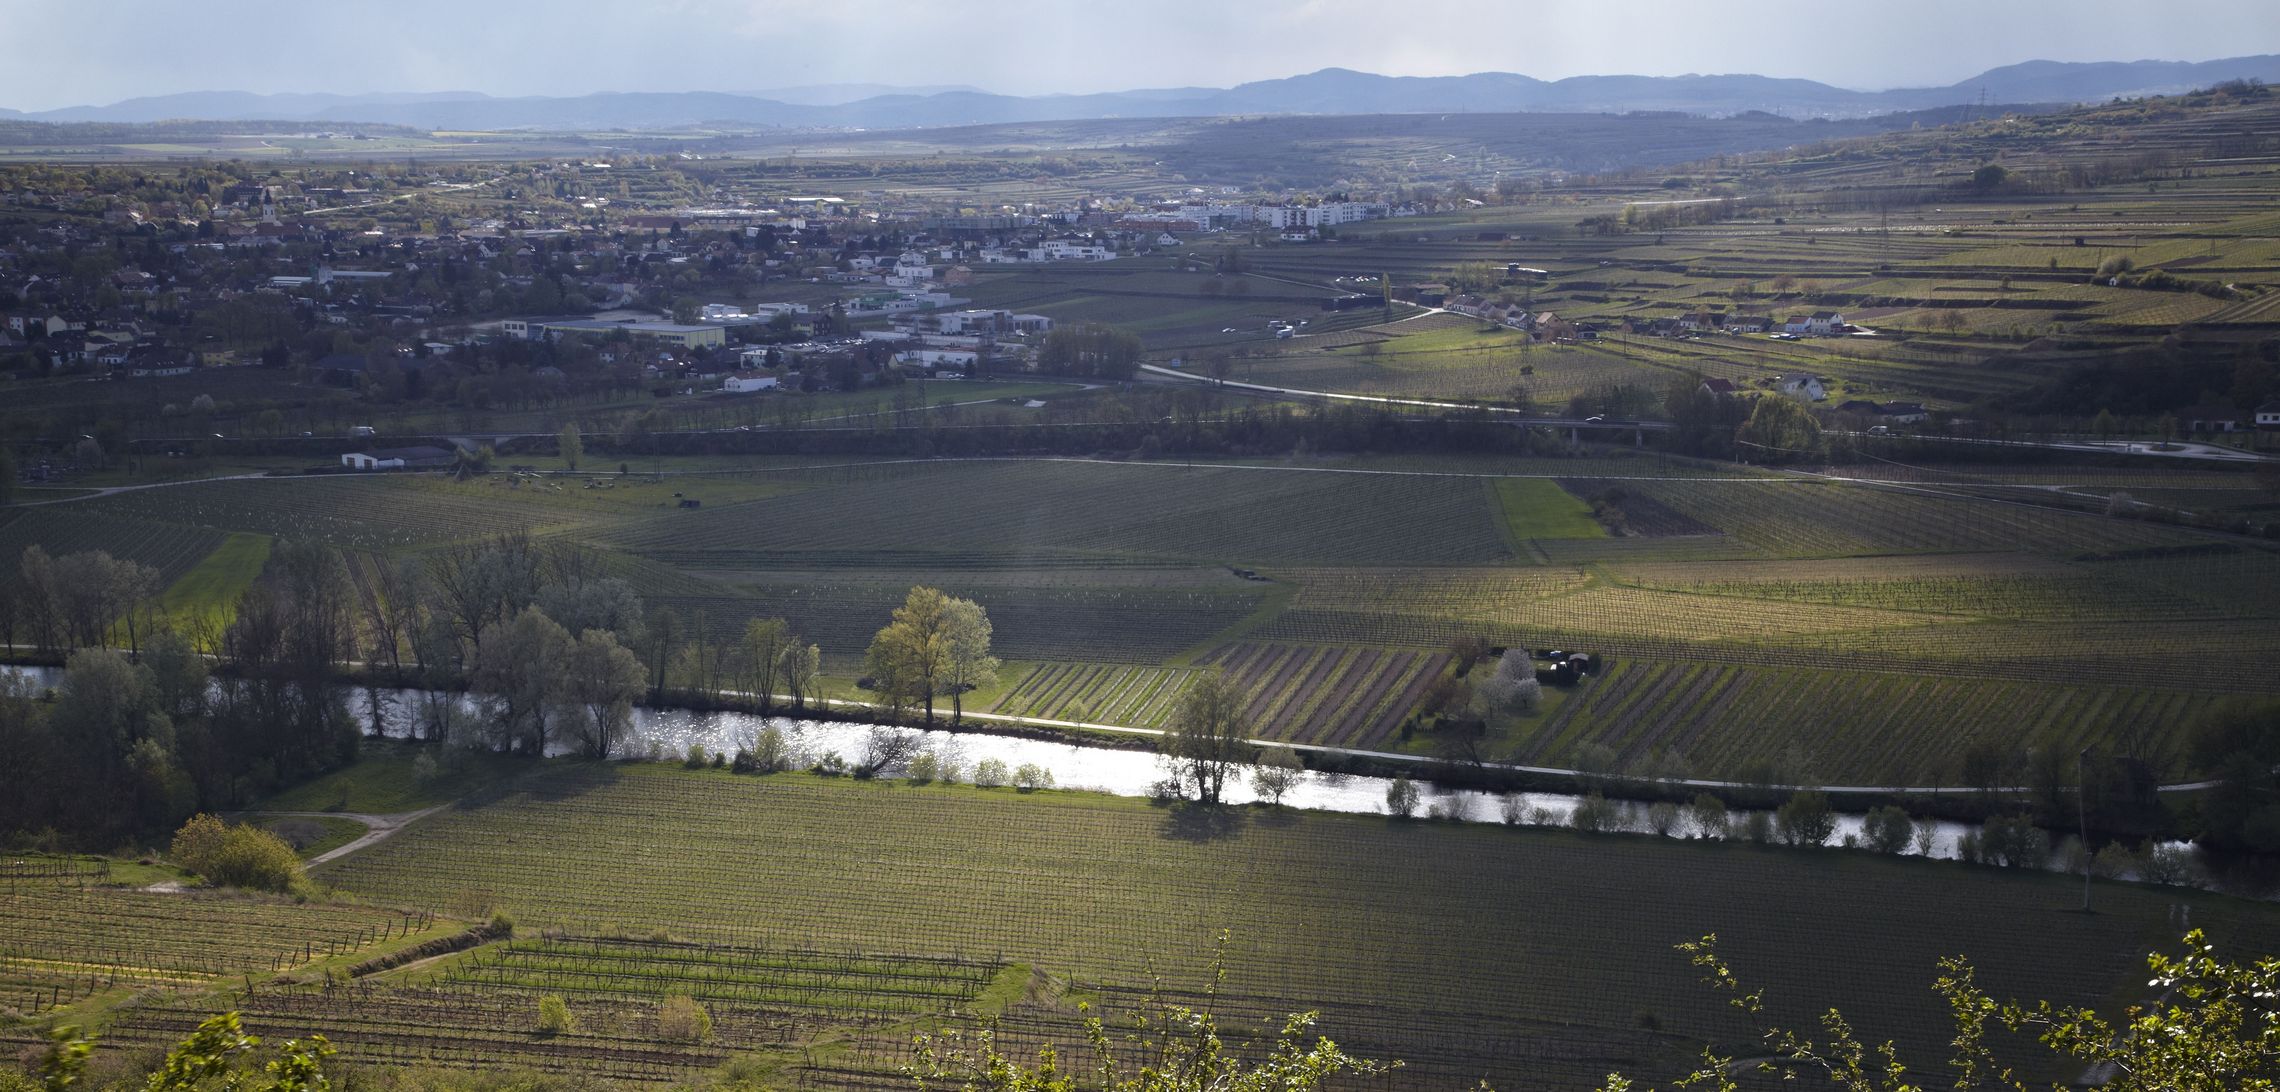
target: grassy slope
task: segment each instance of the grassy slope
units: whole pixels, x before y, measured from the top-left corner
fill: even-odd
[[[228,534],[221,545],[168,587],[160,598],[160,609],[170,623],[186,632],[201,632],[208,626],[218,632],[232,606],[261,573],[270,554],[273,540],[263,535],[235,532]]]
[[[1766,985],[1781,1016],[1801,1021],[1822,1004],[1837,1003],[1872,1037],[1898,1036],[1922,1065],[1941,1056],[1941,1014],[1926,988],[1939,955],[1968,953],[1993,991],[2095,1003],[2129,993],[2141,951],[2168,938],[2177,903],[2221,942],[2268,948],[2280,939],[2280,914],[2264,905],[2166,890],[2107,886],[2094,917],[2072,912],[2080,890],[2070,879],[1865,856],[1482,827],[1461,828],[1317,814],[1252,815],[1215,837],[1177,813],[1118,798],[818,780],[802,774],[759,779],[670,768],[555,765],[520,792],[437,816],[322,873],[325,880],[376,899],[444,905],[491,898],[532,924],[752,939],[878,952],[991,954],[1084,982],[1139,985],[1152,970],[1189,981],[1210,935],[1233,931],[1235,988],[1278,1006],[1370,1010],[1370,1027],[1327,1025],[1324,1033],[1402,1054],[1469,1049],[1439,1036],[1440,1013],[1464,1012],[1505,1033],[1548,1022],[1627,1035],[1648,1012],[1676,1035],[1725,1037],[1737,1031],[1668,945],[1713,931],[1752,983]],[[1522,1042],[1474,1039],[1468,1071],[1520,1089],[1589,1078]],[[1637,1034],[1598,1064],[1636,1065],[1671,1041]]]

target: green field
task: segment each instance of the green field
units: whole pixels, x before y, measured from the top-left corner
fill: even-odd
[[[1737,1031],[1669,945],[1709,931],[1789,1020],[1834,1002],[1873,1037],[1896,1036],[1915,1058],[1938,1055],[1943,1017],[1927,986],[1938,955],[1968,952],[1993,991],[2105,1004],[2134,994],[2139,954],[2169,937],[2180,903],[2223,944],[2271,945],[2280,924],[2264,906],[2201,895],[2108,885],[2097,916],[2072,913],[2080,888],[2066,879],[1862,855],[1423,824],[1317,814],[1242,817],[1212,836],[1189,830],[1181,813],[1089,794],[998,791],[563,764],[509,792],[448,811],[322,871],[325,881],[379,901],[480,911],[505,906],[526,926],[564,929],[564,940],[512,947],[386,979],[351,1006],[280,992],[250,1003],[257,1027],[323,1029],[354,1056],[370,1040],[383,1057],[400,1056],[396,1033],[415,1012],[431,1037],[542,1064],[552,1049],[504,1032],[529,1025],[535,992],[563,991],[591,1022],[577,1048],[665,1051],[656,1080],[741,1050],[786,1052],[830,1023],[846,1047],[809,1063],[883,1077],[907,1042],[907,1025],[875,1018],[965,1007],[1006,968],[1020,966],[1042,983],[1004,1013],[1022,1041],[1071,1038],[1077,996],[1126,1004],[1157,973],[1175,990],[1192,989],[1211,934],[1234,934],[1230,1009],[1262,1016],[1301,1006],[1323,1010],[1322,1030],[1353,1050],[1409,1059],[1402,1085],[1444,1087],[1486,1076],[1504,1088],[1582,1088],[1612,1068],[1668,1074],[1697,1041]],[[716,997],[717,1041],[689,1049],[657,1044],[637,1010],[640,1000],[677,987]],[[828,1015],[800,997],[797,952],[850,970]],[[620,941],[663,931],[673,943]]]
[[[1006,671],[968,707],[1008,715],[1158,728],[1194,665],[1223,666],[1253,693],[1250,709],[1264,735],[1366,748],[1392,747],[1454,639],[1599,652],[1614,668],[1585,692],[1488,741],[1490,756],[1533,764],[1646,766],[1676,756],[1705,777],[1787,766],[1800,777],[1848,784],[1941,783],[1971,739],[2012,747],[2110,745],[2128,736],[2168,781],[2191,777],[2189,733],[2215,711],[2280,693],[2280,658],[2267,634],[2280,609],[2280,555],[2253,541],[2013,501],[2084,492],[2247,504],[2249,475],[2208,468],[1909,469],[1920,484],[1879,487],[1629,453],[1581,458],[1386,456],[1171,463],[1044,459],[926,460],[674,459],[655,474],[231,481],[162,487],[8,512],[0,538],[62,551],[101,547],[157,565],[173,579],[167,610],[216,609],[253,578],[267,536],[308,534],[353,549],[356,571],[507,531],[603,547],[596,557],[649,602],[718,637],[740,632],[749,618],[780,616],[822,647],[836,689],[857,675],[863,646],[912,584],[936,585],[988,608]]]
[[[270,537],[234,531],[228,534],[219,547],[166,588],[160,599],[160,610],[173,626],[185,632],[219,632],[239,598],[260,575],[267,562],[273,542]]]

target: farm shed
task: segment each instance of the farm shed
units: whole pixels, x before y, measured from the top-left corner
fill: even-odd
[[[444,466],[453,460],[453,453],[447,449],[429,446],[391,449],[374,449],[369,451],[348,453],[341,456],[341,464],[345,467],[361,471]]]

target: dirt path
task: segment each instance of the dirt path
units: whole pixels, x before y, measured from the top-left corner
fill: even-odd
[[[450,805],[438,805],[405,813],[387,814],[307,811],[262,811],[244,813],[249,817],[278,818],[345,818],[363,823],[369,828],[366,834],[307,861],[306,866],[313,867],[343,857],[386,839],[410,823],[441,810]]]

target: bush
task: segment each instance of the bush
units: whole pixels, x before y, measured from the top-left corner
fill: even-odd
[[[550,1036],[570,1033],[576,1030],[575,1021],[564,999],[558,995],[549,994],[541,997],[538,1004],[538,1030],[540,1034]]]
[[[1792,846],[1821,846],[1826,844],[1835,831],[1836,819],[1832,806],[1824,793],[1810,789],[1797,792],[1777,810],[1775,824],[1783,843]]]
[[[834,750],[821,755],[810,772],[823,776],[837,777],[846,773],[846,763],[843,757]]]
[[[771,726],[763,728],[756,736],[752,758],[756,772],[764,774],[780,772],[791,767],[789,748],[785,735],[781,729]]]
[[[1053,787],[1054,781],[1052,773],[1047,769],[1036,763],[1024,763],[1014,772],[1013,782],[1017,789],[1024,792]]]
[[[701,744],[691,744],[688,749],[684,764],[687,769],[702,769],[707,763],[707,757],[705,749]]]
[[[1670,836],[1679,825],[1680,809],[1676,804],[1666,801],[1662,801],[1651,804],[1647,810],[1647,825],[1650,832],[1659,836]]]
[[[1526,817],[1526,806],[1523,798],[1516,794],[1507,793],[1501,798],[1500,805],[1501,818],[1504,824],[1510,826],[1519,825]]]
[[[508,938],[513,936],[516,928],[516,922],[510,913],[504,909],[495,909],[491,912],[487,925],[487,931],[494,938]]]
[[[674,995],[666,998],[660,1005],[657,1020],[657,1033],[660,1039],[678,1042],[702,1042],[712,1034],[712,1020],[705,1008],[688,995]]]
[[[279,892],[291,891],[305,883],[301,862],[292,847],[270,832],[243,825],[228,825],[212,815],[202,814],[193,817],[176,833],[169,855],[177,864],[213,884]]]
[[[1688,821],[1696,837],[1707,839],[1726,837],[1729,829],[1729,819],[1727,806],[1721,798],[1709,793],[1702,793],[1697,795],[1688,807]]]
[[[1914,823],[1906,811],[1897,806],[1888,805],[1872,810],[1864,819],[1864,833],[1868,847],[1880,853],[1896,855],[1905,851],[1914,835]]]
[[[1413,815],[1419,803],[1419,791],[1411,780],[1405,776],[1399,776],[1389,783],[1385,796],[1388,813],[1400,818],[1407,819]]]
[[[977,763],[974,772],[973,783],[979,788],[997,788],[1006,784],[1010,776],[1009,768],[1004,761],[994,758],[988,758]]]
[[[919,752],[908,761],[906,775],[911,782],[921,784],[931,782],[936,778],[939,767],[939,759],[934,751],[926,750]]]
[[[1588,833],[1604,833],[1622,830],[1625,826],[1622,805],[1594,792],[1577,803],[1570,817],[1570,825],[1577,831]]]

